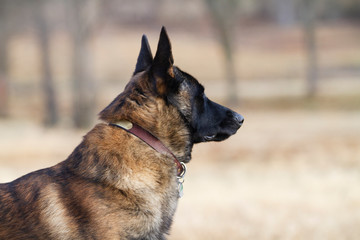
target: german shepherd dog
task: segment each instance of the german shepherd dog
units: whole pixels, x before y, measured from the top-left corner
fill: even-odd
[[[243,122],[243,117],[229,109],[209,100],[204,93],[204,87],[193,77],[174,66],[171,45],[166,30],[162,28],[156,54],[153,58],[146,36],[144,35],[134,74],[122,93],[115,98],[99,115],[103,123],[99,123],[89,132],[66,160],[52,167],[30,173],[12,182],[0,185],[0,239],[159,239],[166,239],[179,198],[182,194],[182,183],[185,171],[185,163],[190,162],[193,143],[213,141],[221,141],[236,133]]]

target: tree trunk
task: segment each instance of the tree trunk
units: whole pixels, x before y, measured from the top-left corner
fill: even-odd
[[[94,117],[94,113],[95,95],[96,93],[94,85],[94,80],[89,67],[90,56],[89,51],[87,44],[88,39],[81,35],[76,37],[75,38],[73,43],[74,45],[73,68],[73,120],[76,128],[84,128],[89,126],[92,122]]]
[[[296,21],[295,1],[296,0],[275,0],[275,4],[273,4],[274,9],[273,11],[275,15],[276,22],[280,25],[286,27],[294,25]]]
[[[234,25],[236,17],[236,12],[237,4],[236,0],[227,0],[222,2],[215,0],[205,0],[207,5],[211,16],[214,22],[214,26],[217,28],[219,35],[219,41],[221,45],[224,55],[225,72],[225,77],[227,81],[227,101],[232,104],[238,103],[237,84],[237,80],[236,76],[234,59],[233,54],[234,50],[233,45],[234,35],[235,37],[234,29]]]
[[[9,99],[8,86],[8,78],[7,74],[8,70],[8,59],[7,46],[9,38],[9,33],[7,25],[8,18],[7,9],[7,0],[2,0],[0,3],[0,117],[7,117],[9,113],[8,112],[8,103]]]
[[[307,91],[307,97],[312,98],[316,95],[317,90],[318,86],[318,78],[317,53],[315,29],[316,28],[315,23],[315,18],[316,14],[315,7],[315,2],[317,1],[311,0],[304,0],[303,3],[304,4],[302,13],[303,19],[304,39],[306,51],[306,69]]]
[[[46,16],[46,1],[38,0],[37,9],[35,12],[36,21],[38,32],[38,36],[40,52],[40,57],[42,69],[42,87],[44,95],[45,111],[45,115],[44,122],[45,126],[52,126],[56,125],[59,119],[58,108],[56,100],[56,95],[51,67],[50,46],[50,37],[51,33],[49,28],[49,20]]]
[[[89,42],[93,32],[97,14],[98,4],[98,0],[79,0],[75,1],[71,0],[66,0],[69,17],[69,28],[73,46],[73,63],[72,78],[73,86],[72,84],[73,100],[73,121],[76,128],[85,128],[92,124],[95,115],[94,113],[96,98],[96,90],[94,77],[91,66],[91,53],[89,47]]]
[[[232,42],[230,38],[230,34],[229,33],[221,34],[222,38],[222,43],[225,59],[225,67],[227,82],[227,89],[228,95],[227,100],[229,104],[235,104],[238,102],[237,83],[235,68],[235,65],[233,57],[233,51]]]

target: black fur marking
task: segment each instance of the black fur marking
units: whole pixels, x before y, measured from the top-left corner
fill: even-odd
[[[163,27],[162,27],[159,40],[158,45],[157,51],[154,59],[153,70],[155,75],[162,77],[165,77],[168,73],[168,71],[172,66],[174,62],[171,48],[171,44],[165,28]]]
[[[137,86],[134,90],[135,92],[145,98],[147,97],[142,89],[138,87]]]
[[[145,70],[152,64],[153,58],[151,51],[146,35],[143,35],[142,37],[141,48],[137,61],[136,67],[134,73],[134,75]]]

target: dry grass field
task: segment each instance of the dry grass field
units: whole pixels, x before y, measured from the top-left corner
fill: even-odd
[[[188,171],[184,187],[185,195],[179,202],[170,239],[329,239],[357,239],[360,235],[360,123],[360,112],[322,111],[311,111],[307,110],[285,111],[276,110],[258,111],[246,110],[242,112],[246,119],[245,124],[235,136],[224,142],[201,144],[194,146],[193,160],[188,164]],[[29,171],[52,165],[66,158],[79,142],[86,131],[63,129],[44,129],[32,123],[17,121],[0,121],[0,182],[9,181]]]

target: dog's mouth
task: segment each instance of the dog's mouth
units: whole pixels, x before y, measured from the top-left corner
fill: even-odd
[[[232,135],[236,133],[236,131],[233,131],[235,132],[229,134],[227,133],[217,133],[219,134],[205,136],[203,137],[204,141],[204,142],[215,141],[222,141],[228,138]]]
[[[216,134],[212,135],[204,136],[204,140],[207,141],[212,141],[216,136]]]
[[[242,125],[244,121],[244,118],[238,119],[235,118],[235,121],[232,121],[230,125],[229,123],[225,129],[222,129],[222,131],[215,134],[210,134],[203,136],[203,140],[204,142],[215,141],[222,141],[226,139],[235,134]]]

